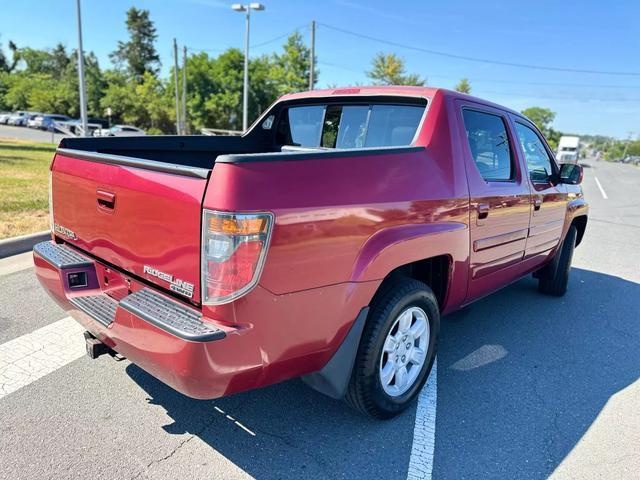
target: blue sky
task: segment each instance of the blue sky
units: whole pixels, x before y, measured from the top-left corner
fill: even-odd
[[[563,131],[604,134],[626,139],[628,132],[640,133],[640,2],[636,0],[596,1],[442,0],[438,1],[316,0],[263,0],[267,9],[252,16],[252,45],[252,55],[268,53],[280,48],[284,38],[271,42],[275,38],[298,29],[308,39],[310,20],[318,21],[316,50],[319,63],[319,86],[368,83],[365,73],[375,52],[394,52],[405,58],[408,70],[426,78],[429,85],[451,88],[463,76],[469,77],[474,94],[519,110],[534,105],[548,107],[558,113],[554,126]],[[159,34],[157,48],[161,55],[164,75],[171,62],[172,38],[193,49],[208,49],[213,54],[232,46],[243,48],[244,17],[228,8],[232,1],[204,0],[83,0],[84,48],[98,54],[102,67],[109,67],[108,53],[115,48],[117,40],[127,38],[124,24],[125,12],[132,5],[150,10]],[[0,16],[0,41],[5,46],[10,39],[22,46],[47,49],[59,41],[71,48],[76,47],[75,0],[22,0],[18,2],[5,1]],[[332,26],[398,43],[452,54],[507,62],[585,70],[637,73],[633,75],[592,74],[541,70],[468,61],[398,47],[341,33],[328,27]]]

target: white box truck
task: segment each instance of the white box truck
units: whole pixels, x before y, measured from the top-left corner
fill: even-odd
[[[577,164],[579,157],[579,137],[575,136],[562,136],[559,141],[557,155],[557,159],[559,163],[570,163]]]

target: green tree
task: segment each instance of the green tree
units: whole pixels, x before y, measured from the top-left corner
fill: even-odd
[[[555,113],[549,109],[540,107],[531,107],[520,112],[527,117],[544,133],[550,129],[556,115]]]
[[[425,85],[426,81],[422,79],[416,74],[406,74],[405,64],[404,59],[392,53],[377,53],[372,62],[372,69],[366,73],[368,77],[372,79],[374,84],[379,85],[413,85],[420,86]]]
[[[171,95],[167,95],[167,85],[149,72],[144,73],[139,82],[117,71],[110,71],[106,73],[107,85],[104,95],[99,102],[103,111],[108,108],[112,108],[112,120],[117,123],[125,123],[134,125],[147,130],[151,133],[173,133],[173,125],[175,121],[174,106]]]
[[[543,134],[547,140],[551,148],[555,150],[558,144],[561,132],[555,130],[551,127],[556,115],[552,110],[541,107],[531,107],[522,111],[521,113],[531,120]]]
[[[130,79],[122,72],[117,70],[108,70],[104,74],[106,85],[102,98],[100,100],[100,106],[103,111],[110,107],[112,111],[112,120],[116,123],[120,123],[124,122],[124,117],[133,109],[135,104],[134,91],[131,87]]]
[[[217,57],[211,57],[205,53],[190,55],[187,60],[187,102],[188,120],[192,130],[197,131],[204,127],[237,130],[241,128],[242,112],[243,70],[244,55],[239,49],[229,49]],[[249,100],[249,118],[254,121],[279,95],[278,83],[272,76],[274,66],[271,58],[267,56],[250,59],[249,70],[250,81]],[[170,101],[174,103],[174,78],[172,70],[165,93]]]
[[[462,93],[469,94],[471,93],[471,85],[468,79],[465,77],[460,80],[458,84],[454,87],[455,90]]]
[[[64,45],[59,43],[52,50],[41,50],[29,48],[20,49],[20,58],[24,65],[24,71],[29,74],[45,74],[49,75],[53,78],[59,79],[63,78],[68,67],[73,60],[70,54],[68,54]]]
[[[79,105],[77,62],[77,53],[73,51],[68,53],[62,44],[58,44],[52,50],[41,50],[29,48],[23,48],[18,51],[20,59],[20,69],[7,76],[0,90],[0,94],[3,98],[2,103],[7,107],[17,109],[28,109],[37,111],[67,114],[74,117],[79,115]],[[85,79],[87,90],[88,113],[95,116],[100,115],[99,101],[103,93],[104,81],[96,56],[90,51],[85,57]]]
[[[129,75],[140,81],[146,72],[157,75],[160,65],[160,58],[155,48],[155,42],[157,38],[156,28],[150,18],[149,10],[140,10],[132,6],[127,12],[126,26],[129,34],[129,40],[125,42],[119,41],[117,48],[110,56],[115,65],[119,68],[125,68]]]
[[[309,77],[311,62],[311,55],[310,50],[304,43],[301,34],[296,31],[288,37],[281,54],[275,53],[272,60],[273,64],[271,74],[272,79],[277,85],[279,95],[292,92],[307,90],[309,86]],[[314,71],[316,83],[319,72]]]
[[[18,48],[14,42],[8,41],[8,47],[12,54],[12,60],[10,61],[5,54],[0,43],[0,72],[11,73],[16,67],[20,59]]]

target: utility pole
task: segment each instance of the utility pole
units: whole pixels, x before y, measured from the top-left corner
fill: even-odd
[[[629,131],[628,134],[628,139],[626,143],[625,142],[625,147],[622,155],[622,159],[624,159],[626,156],[626,152],[627,154],[628,147],[632,140],[633,134],[635,132]]]
[[[182,112],[183,130],[183,134],[187,134],[188,123],[187,120],[187,109],[186,105],[187,97],[187,75],[186,71],[187,67],[187,48],[185,45],[183,48],[183,68],[182,75],[183,79],[182,90]]]
[[[314,74],[315,74],[314,70],[315,66],[315,33],[316,23],[314,19],[311,23],[311,37],[310,58],[310,62],[309,85],[309,90],[313,90],[315,81]]]
[[[81,9],[80,0],[77,0],[77,14],[78,36],[78,64],[79,86],[80,111],[82,127],[82,135],[87,137],[88,126],[86,97],[85,90],[84,67],[84,60],[82,40]]]
[[[181,135],[180,107],[179,102],[179,96],[178,73],[178,53],[177,42],[175,37],[173,41],[174,59],[174,73],[175,91],[176,113],[176,131],[177,135]]]

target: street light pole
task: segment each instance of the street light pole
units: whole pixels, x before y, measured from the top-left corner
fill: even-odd
[[[242,126],[243,132],[246,132],[248,125],[248,106],[249,84],[249,75],[248,71],[249,65],[249,50],[250,28],[250,16],[251,8],[246,8],[246,20],[245,43],[244,68],[243,91],[243,122]]]
[[[77,0],[77,14],[78,36],[78,64],[79,86],[80,113],[81,117],[82,131],[82,136],[87,136],[88,123],[87,114],[87,107],[85,89],[84,66],[84,60],[82,40],[81,9],[80,0]]]
[[[265,9],[264,5],[259,3],[251,3],[246,5],[240,4],[232,4],[232,10],[239,12],[244,12],[246,16],[245,46],[244,61],[243,99],[243,122],[242,127],[244,132],[248,129],[248,108],[249,86],[249,51],[250,29],[250,16],[251,10],[255,10],[260,11]]]

